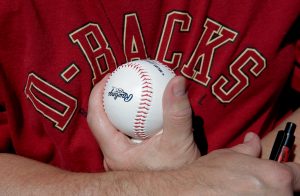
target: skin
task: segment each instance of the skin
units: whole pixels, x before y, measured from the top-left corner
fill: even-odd
[[[194,141],[193,137],[191,116],[192,112],[185,90],[185,82],[184,78],[180,77],[172,81],[173,85],[166,88],[165,94],[165,98],[169,98],[168,102],[165,100],[163,105],[164,111],[164,116],[163,133],[156,135],[140,144],[133,143],[128,137],[124,135],[115,128],[113,126],[108,119],[104,111],[102,103],[103,85],[105,84],[106,78],[100,82],[100,84],[95,86],[90,96],[88,122],[104,154],[104,162],[106,169],[117,170],[129,170],[136,169],[140,170],[176,168],[183,165],[190,163],[200,157],[200,153]]]
[[[274,161],[266,160],[257,158],[261,149],[260,140],[253,132],[246,135],[244,143],[236,146],[230,149],[225,149],[217,150],[190,163],[176,169],[163,170],[157,171],[112,171],[104,173],[74,173],[62,170],[46,164],[15,155],[7,154],[1,154],[0,159],[0,176],[1,174],[0,189],[2,195],[17,195],[21,193],[25,195],[122,195],[219,195],[278,195],[280,196],[293,195],[293,190],[299,190],[300,186],[299,177],[300,166],[294,163],[281,164]]]
[[[11,154],[0,154],[0,195],[55,195],[160,195],[264,195],[293,195],[294,191],[300,191],[300,166],[296,163],[281,163],[259,158],[262,148],[261,142],[258,136],[253,133],[247,133],[243,143],[232,148],[217,150],[201,157],[191,137],[191,111],[185,92],[183,78],[177,77],[168,84],[164,99],[168,99],[168,104],[164,101],[164,133],[141,144],[133,144],[126,137],[115,130],[103,114],[99,97],[103,88],[105,80],[96,85],[92,92],[89,105],[88,122],[104,153],[106,168],[111,171],[103,173],[72,173],[49,165]],[[299,111],[289,118],[299,119]],[[100,111],[91,109],[100,106]],[[125,160],[119,157],[126,157]]]

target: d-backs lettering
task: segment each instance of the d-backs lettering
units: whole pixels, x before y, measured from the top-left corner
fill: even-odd
[[[155,59],[167,65],[174,70],[179,69],[183,76],[205,87],[210,87],[212,95],[221,103],[227,104],[231,102],[249,86],[252,80],[260,75],[266,68],[266,60],[264,56],[254,48],[245,48],[227,68],[228,73],[224,73],[215,78],[211,78],[211,70],[214,65],[213,60],[217,50],[221,47],[236,40],[238,33],[231,29],[220,24],[220,23],[209,18],[206,18],[203,28],[202,34],[195,45],[192,54],[186,54],[177,50],[173,52],[170,46],[172,40],[172,36],[190,32],[193,18],[189,13],[177,11],[174,11],[167,14],[165,18],[159,42],[156,52]],[[29,73],[28,80],[25,89],[25,93],[37,111],[54,123],[57,129],[63,132],[72,118],[77,107],[77,99],[71,95],[56,87],[41,78],[35,73]],[[74,45],[79,46],[89,65],[93,76],[90,81],[95,85],[104,75],[117,67],[117,61],[106,35],[110,32],[104,32],[99,24],[93,23],[89,23],[72,32],[69,36]],[[138,16],[135,12],[124,15],[123,46],[123,51],[127,61],[148,58],[146,46]],[[183,55],[190,55],[187,62],[182,62]],[[50,104],[49,99],[56,103],[56,106]],[[48,101],[42,98],[43,96],[47,96]],[[62,107],[67,109],[61,111]],[[34,95],[39,93],[39,97]]]

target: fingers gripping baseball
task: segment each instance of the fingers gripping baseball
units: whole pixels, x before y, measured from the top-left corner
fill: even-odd
[[[140,144],[133,144],[127,136],[120,132],[112,125],[103,109],[102,100],[102,96],[106,78],[105,78],[98,84],[94,88],[90,96],[89,104],[88,123],[99,144],[104,155],[104,162],[106,169],[117,170],[143,170],[152,169],[173,168],[181,166],[194,160],[200,156],[196,146],[193,141],[193,137],[191,127],[191,111],[187,97],[185,93],[185,83],[183,78],[178,77],[169,83],[164,97],[165,103],[164,112],[165,120],[163,134],[157,135],[146,140]],[[183,90],[182,94],[175,90]]]
[[[98,83],[96,84],[91,93],[89,101],[88,114],[87,120],[90,128],[95,137],[99,144],[104,154],[109,154],[116,149],[121,149],[125,148],[127,142],[128,144],[128,138],[119,132],[111,123],[107,117],[104,111],[103,106],[102,97],[104,86],[108,76],[107,76]]]

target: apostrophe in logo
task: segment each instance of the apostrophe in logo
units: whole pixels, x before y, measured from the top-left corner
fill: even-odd
[[[114,98],[116,100],[118,98],[122,98],[125,102],[129,102],[133,97],[133,95],[131,94],[126,93],[122,88],[120,88],[112,87],[111,91],[109,93],[108,91],[108,96],[110,96]]]

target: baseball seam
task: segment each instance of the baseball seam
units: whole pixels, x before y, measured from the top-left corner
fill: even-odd
[[[140,78],[142,84],[141,89],[141,96],[140,100],[136,114],[134,121],[133,128],[134,133],[138,138],[143,139],[145,139],[150,136],[146,134],[145,129],[145,125],[147,116],[148,116],[151,105],[153,92],[152,81],[150,76],[146,70],[138,63],[132,62],[133,63],[128,63],[128,67],[130,67],[137,71],[137,73]]]
[[[106,88],[108,82],[115,73],[116,72],[121,69],[126,68],[132,69],[132,70],[136,72],[139,79],[141,83],[141,96],[139,100],[138,101],[138,105],[134,118],[132,126],[133,135],[134,134],[136,139],[145,139],[149,137],[150,136],[146,131],[146,126],[147,118],[149,114],[153,99],[153,85],[152,80],[148,72],[140,63],[136,62],[132,61],[134,62],[129,62],[120,66],[115,70],[112,73],[108,78],[106,82],[105,87]],[[163,66],[175,76],[175,73],[167,66],[155,60],[145,60],[149,63]],[[106,110],[105,106],[103,110]]]

